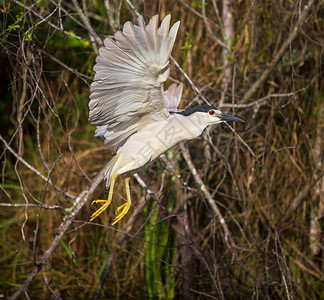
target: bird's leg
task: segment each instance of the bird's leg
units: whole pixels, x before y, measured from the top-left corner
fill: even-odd
[[[92,221],[103,212],[105,211],[110,204],[113,196],[114,186],[118,175],[117,173],[113,173],[111,177],[111,181],[109,191],[107,200],[95,200],[95,203],[104,203],[100,208],[91,215],[90,221]]]
[[[117,212],[120,212],[118,211],[122,210],[117,216],[115,220],[112,224],[113,225],[114,225],[122,219],[127,213],[131,205],[131,198],[129,185],[130,177],[127,177],[124,181],[126,191],[126,195],[127,201],[126,203],[122,205],[117,208]]]

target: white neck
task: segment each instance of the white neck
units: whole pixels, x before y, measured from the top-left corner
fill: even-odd
[[[188,140],[193,139],[199,136],[208,125],[207,123],[201,121],[201,118],[199,118],[194,114],[188,116],[184,116],[180,114],[175,114],[174,113],[172,122],[175,122],[175,128],[180,128],[178,129],[182,131],[183,140]]]

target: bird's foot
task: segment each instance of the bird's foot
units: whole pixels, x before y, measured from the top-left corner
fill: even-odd
[[[114,225],[122,219],[127,213],[131,205],[131,202],[127,201],[126,203],[122,205],[117,208],[117,212],[120,212],[118,211],[122,210],[117,216],[112,224],[113,225]]]
[[[100,208],[91,215],[90,220],[91,221],[92,221],[97,217],[103,212],[107,209],[111,202],[112,201],[108,199],[106,200],[98,199],[100,200],[95,200],[94,203],[104,203]]]
[[[115,183],[118,176],[118,174],[114,173],[113,173],[111,177],[111,181],[107,200],[96,200],[93,202],[98,203],[104,203],[100,208],[91,215],[90,220],[91,222],[103,212],[107,209],[111,202],[113,196],[113,192]]]

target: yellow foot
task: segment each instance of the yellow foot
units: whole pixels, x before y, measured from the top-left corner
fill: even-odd
[[[122,210],[117,216],[112,224],[113,225],[114,225],[122,219],[127,213],[131,205],[131,203],[130,202],[126,202],[126,203],[122,205],[117,208],[117,212],[120,212],[118,211]]]
[[[91,221],[92,221],[103,212],[105,211],[110,204],[113,196],[113,192],[115,183],[118,176],[118,174],[114,173],[113,172],[111,179],[111,181],[107,200],[97,200],[93,202],[98,203],[104,203],[100,208],[91,215],[90,220]]]
[[[116,218],[112,225],[114,225],[122,219],[127,213],[131,205],[131,198],[129,184],[130,179],[128,176],[124,181],[125,186],[126,190],[127,203],[126,201],[126,203],[122,205],[117,208],[117,212],[119,213]],[[122,210],[120,213],[118,212],[121,210]]]
[[[108,200],[96,200],[93,202],[98,203],[104,203],[100,208],[91,215],[90,220],[91,221],[92,221],[103,212],[107,209],[110,204],[111,201],[107,199]]]

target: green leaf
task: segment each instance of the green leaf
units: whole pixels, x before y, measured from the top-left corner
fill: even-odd
[[[9,25],[7,30],[9,31],[9,32],[13,30],[16,31],[16,29],[20,28],[20,25],[16,24],[18,25]]]
[[[75,263],[76,265],[76,259],[75,259],[73,254],[68,246],[69,245],[67,245],[61,240],[60,242],[66,252],[72,261],[74,265]]]

